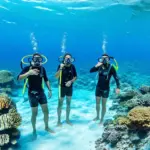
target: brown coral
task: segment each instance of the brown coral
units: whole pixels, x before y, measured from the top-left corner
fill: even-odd
[[[9,108],[11,101],[11,99],[5,94],[0,94],[0,110],[4,109],[5,108]]]
[[[150,128],[150,107],[145,107],[139,106],[141,107],[136,107],[131,110],[128,114],[128,117],[132,123],[136,125],[138,127],[143,127]]]
[[[118,118],[117,119],[117,123],[120,125],[127,125],[127,126],[131,124],[131,121],[126,117],[120,117]]]

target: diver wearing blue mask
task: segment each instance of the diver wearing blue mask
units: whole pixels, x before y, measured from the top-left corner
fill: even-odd
[[[98,82],[96,88],[95,97],[96,95],[96,109],[97,115],[95,119],[94,117],[94,121],[98,120],[100,119],[100,124],[104,123],[103,122],[104,117],[106,112],[106,103],[108,96],[109,98],[110,84],[110,80],[112,76],[113,76],[116,82],[117,87],[116,90],[116,94],[119,94],[120,92],[120,85],[116,70],[114,66],[110,64],[110,59],[114,59],[114,58],[107,55],[108,54],[103,54],[101,58],[99,60],[98,58],[98,63],[93,67],[91,68],[90,73],[94,72],[98,72]],[[102,107],[101,120],[100,117],[99,118],[100,109],[100,101],[102,97]]]
[[[62,63],[58,66],[57,71],[55,77],[59,79],[59,93],[58,106],[57,110],[58,114],[58,121],[57,125],[60,126],[61,126],[61,112],[63,104],[64,98],[66,95],[66,105],[67,103],[66,112],[66,123],[70,125],[72,125],[72,124],[69,119],[70,112],[70,108],[71,100],[73,92],[73,84],[77,78],[77,74],[75,66],[72,64],[74,61],[74,60],[71,55],[71,54],[66,53],[62,58],[61,56],[62,60],[59,59],[59,61]]]

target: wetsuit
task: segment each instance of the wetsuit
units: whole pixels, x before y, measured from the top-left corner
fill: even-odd
[[[72,96],[73,92],[73,82],[70,87],[66,87],[65,83],[66,85],[66,81],[67,82],[71,80],[75,77],[77,77],[77,73],[74,65],[72,64],[69,66],[64,66],[62,70],[62,78],[61,82],[62,80],[61,85],[61,97],[70,96]],[[60,68],[60,64],[57,69],[57,72]]]
[[[43,77],[45,82],[49,81],[48,80],[48,77],[47,77],[45,68],[43,67],[34,67],[28,66],[24,68],[18,76],[19,79],[19,76],[24,74],[28,72],[31,69],[38,69],[40,71],[39,75],[30,75],[28,78],[28,95],[30,103],[30,106],[33,107],[37,107],[39,102],[41,104],[45,104],[47,103],[47,99],[43,89],[42,86],[42,79]]]
[[[117,86],[117,88],[120,88],[120,84],[119,81],[115,68],[109,64],[107,67],[103,68],[102,66],[98,67],[95,67],[91,68],[90,73],[95,72],[97,72],[98,70],[99,74],[98,83],[97,83],[95,95],[98,97],[108,98],[109,97],[110,85],[110,80],[112,76],[113,76],[116,82]]]

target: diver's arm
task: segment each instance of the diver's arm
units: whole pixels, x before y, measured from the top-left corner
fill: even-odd
[[[27,78],[29,76],[30,76],[29,70],[28,72],[27,72],[23,74],[18,77],[18,80],[23,80]]]
[[[61,72],[64,66],[64,64],[60,64],[62,65],[59,65],[57,70],[58,70],[55,75],[56,78],[58,79],[60,76],[60,70]]]
[[[73,77],[74,78],[70,81],[73,83],[77,78],[77,73],[76,69],[74,65],[72,65]]]
[[[94,67],[96,66],[92,67],[90,70],[90,73],[97,72],[98,71],[98,67]]]
[[[47,87],[49,91],[53,91],[51,89],[50,81],[47,81],[45,82]]]
[[[35,69],[30,69],[30,70],[23,74],[19,75],[18,80],[23,80],[30,76],[31,75],[38,75],[39,74],[39,70]]]
[[[62,71],[61,67],[56,73],[55,76],[57,78],[59,78],[60,74],[60,71]]]
[[[112,73],[114,78],[116,82],[117,88],[120,89],[120,84],[119,79],[117,75],[117,73],[114,67],[111,68],[113,68]]]
[[[77,78],[78,77],[74,77],[71,81],[73,83]]]
[[[45,68],[43,66],[43,70],[44,80],[47,87],[50,92],[52,91],[51,88],[50,82],[47,76],[47,74]]]
[[[90,69],[90,73],[97,72],[102,64],[101,62],[98,62],[94,67]]]

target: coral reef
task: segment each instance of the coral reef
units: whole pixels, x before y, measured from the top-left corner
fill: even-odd
[[[119,96],[120,102],[125,101],[131,99],[135,96],[139,94],[137,92],[133,90],[129,90],[129,91],[121,93]]]
[[[102,146],[107,149],[107,148],[103,146],[110,143],[113,148],[123,137],[127,136],[128,130],[128,128],[124,125],[116,125],[116,126],[112,124],[110,125],[106,127],[105,127],[104,131],[102,135],[102,138],[98,139],[96,142],[96,150],[101,150],[101,148]]]
[[[116,119],[116,123],[120,125],[125,125],[129,126],[131,124],[131,120],[130,122],[129,118],[125,117],[119,117]]]
[[[150,86],[142,85],[144,86],[141,86],[139,90],[140,90],[142,94],[146,94],[150,92]]]
[[[149,150],[150,148],[150,141],[149,143],[150,137],[150,90],[149,86],[141,86],[139,90],[133,89],[129,81],[127,84],[124,80],[123,83],[123,92],[118,96],[113,95],[112,94],[111,99],[113,99],[113,104],[110,110],[114,110],[118,113],[114,116],[114,120],[107,120],[104,124],[105,128],[101,138],[100,138],[95,142],[96,146],[95,145],[96,150],[112,149],[116,150],[134,150],[132,149],[141,150]]]
[[[125,106],[127,106],[129,110],[137,106],[150,106],[150,94],[149,93],[144,95],[139,95],[134,97],[131,99],[127,101],[126,100]]]
[[[0,73],[0,93],[3,93],[12,94],[12,89],[15,85],[15,78],[11,72],[6,70],[1,70]]]
[[[133,108],[128,114],[128,117],[132,124],[133,124],[139,129],[143,128],[150,129],[150,107],[139,107],[141,106]]]
[[[11,103],[11,99],[5,94],[1,94],[0,97],[0,110],[4,109],[5,108],[9,108],[9,107]]]
[[[20,125],[22,120],[20,114],[17,112],[16,107],[10,98],[5,94],[0,94],[0,149],[6,149],[17,146],[18,142],[17,141],[20,137],[20,133],[18,129],[17,129]]]
[[[15,84],[14,83],[14,78],[11,72],[6,70],[1,70],[0,73],[0,86],[9,85]]]

